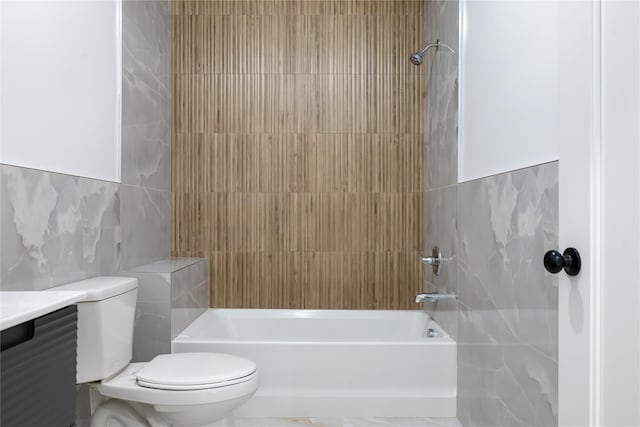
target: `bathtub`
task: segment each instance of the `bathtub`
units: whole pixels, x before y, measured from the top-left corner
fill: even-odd
[[[208,309],[172,341],[172,352],[222,352],[247,357],[257,363],[261,386],[252,399],[236,411],[236,416],[263,417],[374,416],[379,417],[456,417],[456,343],[423,311],[306,310],[220,309]],[[434,337],[428,337],[427,332],[431,327]]]

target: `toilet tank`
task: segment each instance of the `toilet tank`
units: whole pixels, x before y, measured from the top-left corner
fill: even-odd
[[[132,358],[133,333],[137,291],[137,279],[124,277],[98,277],[72,283],[50,289],[57,291],[69,290],[86,292],[86,298],[77,304],[78,310],[77,380],[78,384],[105,379],[115,374],[128,365]]]

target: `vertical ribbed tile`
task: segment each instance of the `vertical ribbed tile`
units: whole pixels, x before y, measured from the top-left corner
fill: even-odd
[[[210,260],[211,305],[215,307],[368,308],[413,309],[412,295],[421,289],[422,273],[417,258],[422,249],[424,132],[423,121],[424,70],[410,65],[407,55],[423,44],[423,1],[325,1],[178,1],[173,1],[173,28],[172,249],[174,256],[204,256]]]

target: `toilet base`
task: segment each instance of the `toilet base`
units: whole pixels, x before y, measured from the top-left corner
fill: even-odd
[[[117,399],[106,399],[95,410],[91,418],[91,427],[231,427],[235,425],[233,419],[228,410],[233,408],[243,402],[230,401],[228,407],[223,408],[217,407],[217,411],[212,411],[211,405],[196,405],[188,411],[188,420],[182,420],[184,408],[178,408],[182,411],[176,411],[178,407],[159,407],[155,408],[151,405],[134,402],[128,402]],[[244,398],[239,398],[238,401],[244,401]],[[220,415],[224,418],[217,419]]]
[[[170,425],[165,423],[160,424],[155,422],[150,422],[144,417],[131,405],[126,402],[115,399],[109,399],[100,404],[92,415],[90,427],[167,427]]]

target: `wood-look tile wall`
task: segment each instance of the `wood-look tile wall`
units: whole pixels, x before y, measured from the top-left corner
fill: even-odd
[[[404,309],[414,308],[413,295],[421,290],[422,270],[417,259],[423,247],[423,124],[424,68],[411,66],[407,55],[423,45],[423,1],[377,1],[355,0],[315,1],[173,1],[172,252],[174,256],[201,256],[210,259],[211,307]]]

